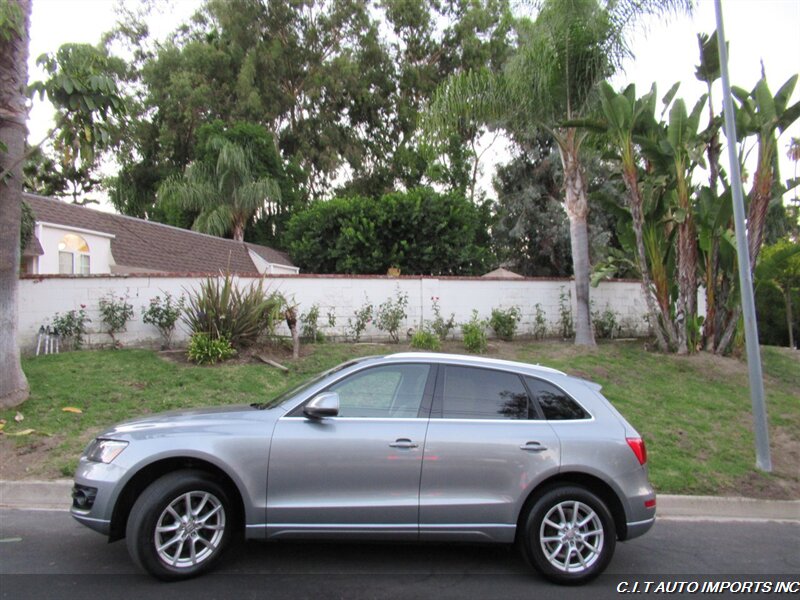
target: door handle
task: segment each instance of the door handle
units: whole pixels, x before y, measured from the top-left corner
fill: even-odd
[[[389,444],[390,447],[397,448],[408,449],[417,448],[418,444],[413,442],[407,438],[399,438],[394,442]]]
[[[542,445],[538,442],[534,441],[530,441],[525,444],[520,446],[521,450],[532,452],[542,452],[547,450],[547,447]]]

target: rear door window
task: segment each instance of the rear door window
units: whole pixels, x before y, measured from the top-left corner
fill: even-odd
[[[527,392],[519,376],[515,374],[488,369],[454,366],[446,366],[442,391],[442,417],[453,419],[528,419],[529,411],[529,400]]]

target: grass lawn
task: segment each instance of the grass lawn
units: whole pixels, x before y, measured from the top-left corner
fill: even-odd
[[[702,354],[685,358],[645,352],[640,342],[604,344],[589,350],[555,342],[493,342],[487,355],[549,365],[603,384],[604,393],[644,436],[648,445],[650,476],[659,493],[727,494],[800,499],[800,354],[769,347],[762,348],[770,425],[774,474],[756,472],[746,365],[738,360]],[[24,359],[23,366],[32,388],[30,399],[17,409],[0,412],[7,435],[33,428],[34,433],[22,436],[0,435],[0,478],[46,478],[71,476],[82,447],[100,430],[126,418],[178,408],[211,405],[248,403],[265,400],[303,379],[357,355],[378,354],[408,349],[403,345],[323,344],[306,348],[306,353],[298,362],[283,361],[291,370],[286,374],[260,363],[230,363],[207,368],[167,360],[150,350],[84,351]],[[461,344],[447,343],[446,351],[461,352]],[[80,409],[80,413],[63,411],[66,406]],[[18,412],[25,418],[15,421]]]

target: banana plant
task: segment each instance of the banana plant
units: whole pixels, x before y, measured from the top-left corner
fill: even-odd
[[[701,115],[708,96],[703,95],[689,113],[683,100],[679,99],[672,101],[666,128],[660,128],[661,135],[656,146],[663,165],[664,159],[669,163],[669,173],[674,179],[674,187],[671,192],[672,217],[677,227],[677,250],[676,254],[678,290],[676,325],[678,354],[686,354],[695,350],[699,341],[695,338],[699,329],[697,325],[697,281],[698,261],[697,232],[693,202],[694,193],[692,175],[695,167],[705,165],[703,153],[705,145],[699,127]]]
[[[751,271],[755,270],[761,248],[763,244],[767,213],[772,200],[797,185],[797,181],[789,182],[784,186],[780,184],[777,163],[777,138],[800,117],[800,102],[788,105],[799,76],[794,75],[785,82],[773,97],[764,73],[750,93],[739,87],[732,87],[732,93],[736,100],[735,115],[738,142],[742,142],[747,138],[755,136],[758,153],[757,165],[752,187],[748,195],[747,231]],[[732,342],[742,307],[736,303],[731,311],[730,317],[719,339],[717,351],[725,351]]]
[[[754,270],[763,241],[766,218],[770,202],[776,193],[781,194],[787,190],[778,183],[777,158],[777,138],[800,117],[800,101],[788,106],[799,75],[794,75],[785,82],[773,97],[763,73],[762,77],[756,84],[753,90],[748,92],[738,87],[732,88],[732,93],[737,101],[736,115],[737,141],[741,142],[746,138],[755,136],[758,152],[757,166],[749,198],[748,216],[747,221],[751,268]],[[775,190],[776,183],[779,189]]]
[[[655,125],[656,88],[655,84],[648,93],[637,99],[634,85],[630,85],[619,93],[605,81],[600,84],[600,107],[603,120],[584,123],[588,128],[605,133],[620,163],[621,172],[627,194],[626,200],[631,216],[635,240],[635,255],[650,319],[660,350],[667,351],[677,344],[677,334],[672,322],[668,297],[665,302],[662,287],[653,279],[648,261],[647,245],[645,238],[645,217],[644,204],[639,182],[640,160],[634,138],[639,132],[652,130]]]

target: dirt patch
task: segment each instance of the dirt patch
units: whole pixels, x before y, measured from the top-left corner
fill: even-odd
[[[793,500],[800,499],[800,447],[800,440],[787,427],[770,427],[770,451],[772,463],[772,473],[765,473],[753,470],[718,491],[718,495],[731,495],[758,498],[784,500]]]
[[[236,356],[214,365],[207,365],[206,368],[213,368],[220,365],[247,364],[257,361],[256,354],[285,365],[293,360],[291,346],[278,343],[276,344],[256,345],[238,350]],[[156,353],[160,358],[172,363],[195,366],[188,357],[184,348],[180,350],[166,350]],[[300,348],[300,358],[306,357],[314,352],[314,345],[302,344]]]
[[[62,440],[55,436],[40,436],[34,433],[33,441],[24,446],[20,446],[15,440],[5,436],[0,436],[0,477],[3,480],[52,479],[65,476],[48,462],[50,455]]]

